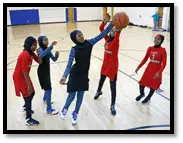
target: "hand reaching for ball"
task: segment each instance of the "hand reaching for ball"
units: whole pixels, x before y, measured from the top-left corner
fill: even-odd
[[[107,23],[110,19],[110,15],[108,13],[104,19],[104,22]]]

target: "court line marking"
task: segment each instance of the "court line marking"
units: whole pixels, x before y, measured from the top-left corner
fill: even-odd
[[[138,82],[138,80],[129,75],[122,71],[123,70],[118,69],[118,71],[122,73],[135,81]],[[156,91],[154,92],[156,93],[162,97],[170,101],[171,100],[160,93]],[[49,64],[54,64],[67,62],[69,61],[62,61],[60,62],[51,63]],[[104,61],[102,59],[94,55],[91,55],[94,57],[100,60],[100,61]],[[14,60],[8,63],[7,66],[17,60],[18,59]],[[6,69],[8,70],[12,70],[15,68],[8,68],[10,69]],[[33,65],[32,67],[39,66],[37,65]]]
[[[136,130],[143,129],[152,128],[165,127],[170,127],[170,125],[150,125],[146,126],[142,126],[128,129],[125,130]]]
[[[122,73],[123,73],[123,74],[137,82],[139,81],[126,73],[119,69],[117,70]],[[169,101],[171,100],[160,93],[156,91],[154,92],[156,93],[162,97],[168,100]],[[104,61],[102,59],[94,55],[93,56],[102,61]]]

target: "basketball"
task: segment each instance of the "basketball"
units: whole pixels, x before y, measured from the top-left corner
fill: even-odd
[[[122,28],[120,29],[126,28],[129,23],[129,18],[127,14],[123,12],[118,12],[120,13],[116,13],[113,18],[113,20],[112,20],[115,27],[118,28]]]

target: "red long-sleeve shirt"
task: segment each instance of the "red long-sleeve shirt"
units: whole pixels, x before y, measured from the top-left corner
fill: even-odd
[[[103,75],[105,75],[110,78],[111,81],[113,81],[115,77],[116,75],[117,77],[118,65],[118,58],[119,42],[120,32],[116,32],[116,33],[113,40],[112,41],[108,43],[109,37],[110,36],[106,36],[104,37],[105,41],[105,48],[104,59],[101,71],[102,76]],[[103,29],[104,31],[105,23],[102,23],[99,28],[102,33]]]
[[[150,87],[154,89],[158,89],[162,81],[162,73],[165,67],[166,67],[167,55],[165,48],[159,47],[160,48],[149,47],[147,51],[145,56],[142,61],[137,68],[140,69],[147,61],[149,57],[150,59],[150,61],[147,67],[146,68],[144,73],[140,81],[139,82],[141,85]],[[159,78],[155,79],[154,77],[156,73],[159,73]]]

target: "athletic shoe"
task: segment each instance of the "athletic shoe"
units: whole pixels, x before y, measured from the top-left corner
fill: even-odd
[[[67,109],[63,109],[61,112],[60,116],[62,120],[63,119],[64,120],[68,110]]]
[[[25,125],[32,126],[39,125],[39,121],[35,120],[31,118],[25,120]]]
[[[112,105],[110,109],[111,110],[111,114],[114,115],[116,115],[115,105]]]
[[[49,109],[48,111],[47,109],[47,114],[54,115],[58,114],[60,112],[58,110],[54,109]]]
[[[150,103],[150,99],[149,98],[145,98],[142,102],[142,104],[146,104]]]
[[[77,118],[78,114],[75,112],[73,112],[72,115],[72,124],[75,125],[77,124]]]
[[[103,94],[103,92],[101,91],[97,91],[96,95],[94,97],[95,100],[98,99],[99,96]]]
[[[138,101],[146,95],[140,95],[136,97],[136,101]]]

